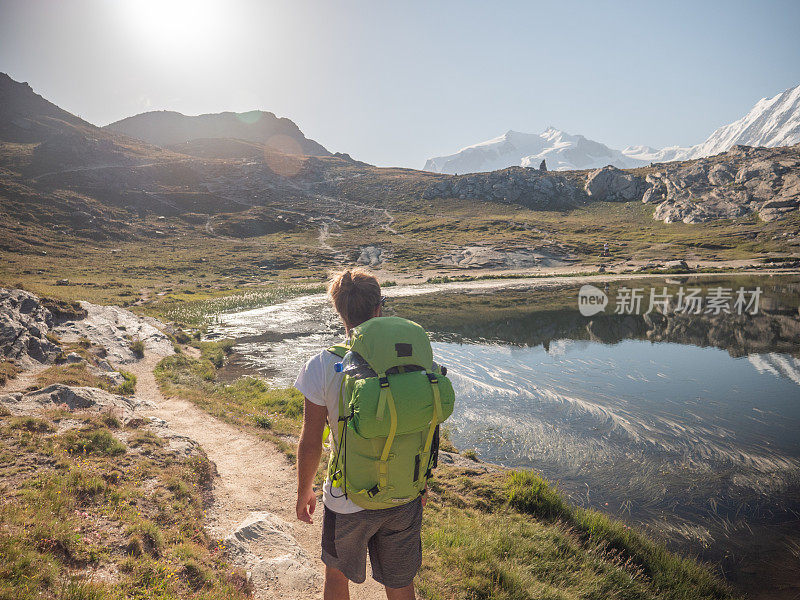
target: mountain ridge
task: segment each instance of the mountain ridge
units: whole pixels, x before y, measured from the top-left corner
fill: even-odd
[[[539,134],[528,134],[510,130],[502,136],[465,147],[453,154],[429,158],[422,170],[450,174],[492,171],[512,166],[535,167],[545,158],[550,170],[572,170],[596,168],[611,165],[620,168],[634,168],[654,163],[689,160],[711,156],[725,152],[737,145],[774,147],[779,146],[791,146],[800,142],[800,84],[769,98],[760,99],[746,115],[736,121],[718,128],[703,142],[689,147],[674,146],[658,149],[643,145],[631,145],[620,151],[578,134],[573,135],[550,126]],[[543,144],[539,140],[551,143]]]
[[[263,144],[288,154],[300,154],[312,156],[331,156],[330,152],[319,143],[307,137],[293,121],[284,117],[277,117],[273,112],[256,110],[238,113],[231,111],[193,115],[185,115],[176,111],[161,110],[144,112],[103,126],[104,130],[119,132],[161,147],[172,147],[199,139],[216,139],[233,138]]]

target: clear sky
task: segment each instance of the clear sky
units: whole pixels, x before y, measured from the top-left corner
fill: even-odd
[[[758,100],[800,83],[800,1],[577,1],[551,0],[546,2],[326,0],[0,0],[0,69],[57,104],[99,126],[146,110],[169,109],[189,114],[262,109],[293,119],[309,138],[370,163],[421,168],[427,157],[449,153],[508,131],[539,132],[550,125],[620,148],[629,145],[689,145],[703,141],[714,128],[739,118]]]

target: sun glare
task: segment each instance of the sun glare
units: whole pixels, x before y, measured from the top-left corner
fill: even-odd
[[[135,35],[140,39],[144,49],[177,54],[194,53],[209,45],[209,41],[217,41],[217,33],[223,29],[220,20],[219,3],[208,0],[127,0],[123,3],[126,13],[126,17]]]

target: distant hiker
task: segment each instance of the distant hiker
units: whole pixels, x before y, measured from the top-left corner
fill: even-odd
[[[547,172],[548,168],[547,170],[546,160],[544,159],[543,159],[540,164],[539,169],[540,171]]]
[[[366,556],[369,551],[373,579],[384,585],[388,600],[415,599],[413,580],[421,565],[421,534],[422,510],[427,498],[427,481],[438,460],[438,426],[453,412],[454,395],[445,370],[434,363],[428,336],[419,325],[399,317],[382,317],[383,299],[378,281],[367,272],[358,269],[341,272],[329,283],[328,294],[345,327],[347,340],[312,357],[301,370],[294,385],[305,397],[303,427],[297,451],[298,491],[296,510],[298,519],[311,524],[317,501],[313,483],[323,448],[323,438],[330,439],[331,455],[323,491],[322,561],[326,564],[324,599],[349,599],[349,580],[360,584],[366,580]]]
[[[603,257],[607,257],[610,256],[609,251],[609,245],[606,241],[603,246],[603,251],[601,256]]]

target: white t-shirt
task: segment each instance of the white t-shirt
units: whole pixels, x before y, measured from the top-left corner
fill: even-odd
[[[331,434],[329,440],[331,444],[331,448],[335,448],[339,408],[339,391],[344,374],[335,372],[334,367],[335,363],[340,362],[341,358],[326,350],[309,359],[303,367],[297,377],[294,386],[301,393],[312,403],[327,408]],[[327,476],[323,488],[323,503],[328,509],[337,513],[354,513],[363,509],[344,496],[341,488],[332,488],[330,480]]]

